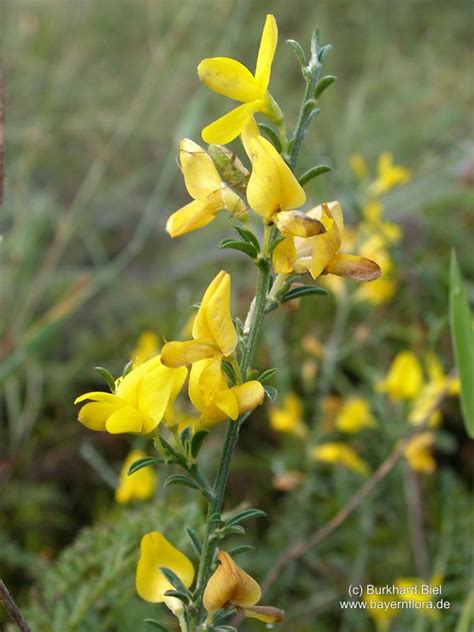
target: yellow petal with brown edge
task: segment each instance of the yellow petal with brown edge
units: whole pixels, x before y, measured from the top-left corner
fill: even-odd
[[[204,128],[201,134],[204,141],[210,144],[228,144],[238,136],[251,116],[256,113],[264,110],[265,104],[263,100],[258,99],[241,105],[226,114]]]
[[[213,161],[209,154],[199,145],[190,139],[186,138],[180,142],[180,150],[179,159],[188,192],[195,200],[199,200],[207,204],[215,200],[211,199],[214,194],[220,195],[220,189],[224,186]]]
[[[339,276],[350,278],[357,281],[371,281],[377,279],[381,273],[380,267],[372,260],[354,255],[343,255],[339,254],[330,260],[325,269],[325,273],[335,274]]]
[[[143,430],[143,418],[139,411],[134,406],[124,406],[115,411],[106,421],[106,431],[111,434],[132,433],[141,433]]]
[[[205,307],[208,327],[215,342],[225,357],[230,356],[235,350],[237,343],[237,334],[232,320],[230,307],[231,293],[231,278],[228,273],[224,273],[220,279],[219,283],[207,302]]]
[[[174,212],[168,219],[166,225],[166,230],[171,237],[174,238],[193,231],[203,227],[210,223],[215,218],[215,214],[220,209],[215,206],[211,206],[204,202],[194,200],[180,209]]]
[[[261,98],[262,92],[260,85],[250,71],[242,64],[235,59],[223,57],[217,57],[213,58],[205,58],[198,66],[198,74],[199,78],[205,86],[212,90],[229,98],[246,103]]]
[[[277,245],[272,254],[272,262],[274,270],[277,274],[288,274],[293,271],[297,257],[297,252],[293,237],[287,237]]]
[[[261,383],[255,380],[251,380],[242,384],[235,386],[230,389],[237,398],[240,415],[241,414],[252,410],[262,403],[265,395],[264,389]]]
[[[327,232],[326,231],[326,227],[319,220],[312,218],[300,211],[294,210],[283,211],[275,215],[274,222],[280,232],[285,236],[290,235],[302,238],[307,238]]]
[[[261,599],[261,590],[257,582],[237,565],[228,553],[220,550],[217,555],[220,563],[208,582],[205,589],[203,597],[203,604],[208,613],[212,613],[222,608],[230,607],[233,602],[242,607],[254,606]]]
[[[254,618],[258,620],[266,623],[273,624],[281,623],[284,619],[285,614],[283,610],[269,606],[254,606],[246,608],[243,610],[245,617]]]
[[[176,548],[159,532],[154,531],[144,535],[141,541],[140,554],[136,574],[136,590],[139,596],[147,602],[158,603],[165,601],[165,592],[174,588],[163,575],[159,568],[168,568],[176,574],[188,589],[194,580],[194,567],[188,558]]]
[[[278,30],[276,21],[274,15],[267,15],[260,43],[257,59],[255,73],[255,78],[260,90],[261,94],[267,90],[269,84],[272,64],[278,40]]]
[[[221,366],[222,356],[219,354],[214,357],[204,368],[199,378],[199,386],[205,406],[210,406],[215,398],[221,384],[222,372]]]
[[[214,357],[216,350],[212,340],[202,341],[197,341],[193,340],[184,342],[176,341],[166,343],[163,348],[161,354],[162,363],[167,367],[174,368],[191,364],[201,359]]]

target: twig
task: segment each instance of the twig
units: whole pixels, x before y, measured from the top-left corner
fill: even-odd
[[[278,578],[286,566],[303,555],[326,538],[341,525],[373,490],[382,479],[386,477],[403,455],[405,448],[415,435],[426,429],[429,424],[432,415],[436,410],[448,392],[452,375],[447,378],[445,387],[441,390],[437,398],[423,419],[406,438],[402,440],[368,480],[364,483],[343,508],[327,523],[306,540],[295,542],[280,556],[265,578],[262,584],[262,593],[268,590]]]
[[[424,532],[422,502],[418,480],[415,472],[405,463],[403,474],[406,500],[408,509],[413,554],[418,576],[427,580],[429,577],[429,567],[426,537]]]
[[[23,617],[19,609],[15,603],[6,586],[0,578],[0,601],[3,605],[8,614],[12,620],[18,627],[21,632],[31,632],[31,629]]]

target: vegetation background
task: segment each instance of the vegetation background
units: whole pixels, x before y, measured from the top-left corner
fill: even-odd
[[[152,329],[168,340],[179,335],[209,279],[223,266],[233,275],[235,311],[244,316],[251,295],[255,272],[235,253],[215,247],[231,228],[225,214],[205,230],[172,241],[163,230],[167,216],[188,201],[176,160],[177,143],[185,135],[199,141],[201,127],[221,113],[223,101],[199,85],[195,66],[204,57],[228,54],[252,67],[266,12],[275,13],[281,34],[270,87],[291,125],[295,121],[304,85],[296,59],[284,40],[292,37],[307,46],[314,24],[320,27],[323,41],[334,46],[324,70],[339,77],[323,98],[322,111],[310,131],[300,169],[327,162],[335,169],[308,185],[312,204],[340,198],[349,222],[354,220],[354,178],[349,167],[349,155],[360,152],[374,171],[377,156],[386,149],[413,172],[411,182],[385,196],[386,217],[402,226],[404,234],[397,261],[402,285],[389,305],[378,309],[358,307],[338,342],[362,341],[334,370],[372,398],[376,378],[383,376],[399,349],[436,350],[447,371],[452,365],[447,318],[448,261],[451,248],[455,247],[472,298],[474,274],[472,251],[474,165],[472,131],[472,78],[473,4],[467,0],[336,1],[137,0],[1,0],[6,119],[6,198],[0,222],[4,236],[0,254],[0,573],[37,631],[145,629],[142,619],[158,611],[133,595],[133,573],[139,536],[151,528],[170,529],[176,544],[184,540],[181,523],[191,519],[199,528],[199,511],[188,494],[160,490],[156,506],[116,507],[112,488],[131,438],[89,433],[75,421],[74,396],[100,386],[91,367],[101,365],[119,374],[142,331]],[[341,611],[338,605],[353,578],[390,584],[397,575],[415,576],[399,473],[395,471],[344,525],[316,551],[282,575],[267,599],[289,613],[283,630],[367,630],[373,625],[362,611]],[[245,428],[230,483],[229,507],[245,500],[269,512],[247,538],[258,548],[240,561],[260,579],[293,537],[304,537],[331,517],[357,489],[359,481],[341,471],[321,470],[309,493],[292,495],[275,490],[271,481],[281,462],[298,462],[299,443],[269,430],[267,410],[260,409]],[[444,555],[444,583],[453,607],[434,622],[406,611],[392,630],[453,630],[466,608],[472,546],[470,482],[473,450],[464,433],[457,401],[448,400],[437,452],[438,472],[422,481],[430,559]],[[335,306],[332,298],[304,302],[299,312],[270,314],[259,358],[260,367],[284,366],[275,386],[304,395],[301,373],[303,336],[311,334],[324,344],[330,338]],[[391,448],[370,435],[365,442],[370,463],[376,468]],[[218,432],[208,448],[210,464],[221,439]],[[312,410],[311,395],[306,394],[306,411]]]

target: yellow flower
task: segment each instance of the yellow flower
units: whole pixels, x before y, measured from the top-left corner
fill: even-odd
[[[373,427],[376,425],[376,421],[371,413],[368,401],[359,397],[353,397],[345,401],[336,419],[336,427],[340,432],[356,433],[367,427]]]
[[[368,189],[369,194],[373,196],[378,196],[383,194],[400,184],[404,184],[410,180],[411,174],[409,170],[401,166],[393,164],[393,155],[389,152],[383,152],[378,159],[377,168],[378,176],[376,180],[372,182]]]
[[[217,387],[214,381],[210,386],[208,376],[211,368],[213,381],[215,377],[212,359],[204,359],[194,363],[190,371],[189,388],[189,396],[193,405],[202,414],[198,425],[206,427],[212,426],[228,418],[236,420],[238,416],[253,409],[262,403],[264,396],[264,389],[260,382],[253,380],[229,388],[225,375],[220,368],[217,377]]]
[[[378,390],[387,393],[392,400],[412,399],[418,395],[423,385],[423,374],[421,365],[416,355],[410,351],[402,351],[394,359],[390,367],[385,379],[380,381],[377,385]]]
[[[284,617],[283,611],[276,608],[261,606],[256,606],[261,597],[261,590],[259,584],[249,575],[239,567],[228,553],[219,550],[218,555],[219,565],[207,583],[203,597],[203,603],[207,613],[212,614],[221,609],[234,608],[241,610],[246,617],[254,618],[267,623],[280,623]]]
[[[246,128],[243,140],[252,163],[252,172],[248,182],[246,194],[249,205],[255,212],[268,220],[274,219],[277,214],[280,221],[275,223],[282,233],[287,224],[293,227],[298,235],[301,231],[304,236],[313,235],[325,230],[324,226],[319,222],[295,210],[287,210],[297,208],[303,205],[306,200],[305,192],[289,167],[271,143],[262,136],[257,134],[255,123],[251,122]]]
[[[309,272],[314,279],[320,275],[328,273],[350,278],[360,281],[368,281],[376,279],[380,274],[380,268],[374,261],[360,256],[340,254],[342,235],[344,227],[342,209],[339,203],[335,201],[315,207],[305,215],[308,222],[315,220],[326,228],[326,232],[317,234],[304,226],[303,221],[287,221],[287,213],[279,213],[274,219],[280,231],[286,238],[275,249],[273,255],[273,265],[276,273],[287,274],[294,271],[298,273]]]
[[[303,412],[300,400],[294,393],[289,393],[284,398],[282,407],[276,406],[272,406],[269,411],[270,424],[273,430],[283,433],[288,433],[293,434],[300,438],[304,439],[308,435],[308,430],[302,419]]]
[[[131,370],[124,378],[118,381],[114,394],[102,392],[90,392],[78,397],[73,403],[77,404],[86,400],[92,400],[80,409],[78,419],[83,425],[92,430],[101,431],[106,431],[113,434],[130,432],[144,434],[152,432],[162,420],[168,406],[177,396],[186,378],[187,372],[186,368],[171,369],[161,364],[160,355]]]
[[[436,468],[436,462],[433,456],[432,450],[435,439],[434,434],[428,431],[420,433],[414,436],[407,445],[404,450],[404,455],[411,469],[415,471],[430,474],[434,472]]]
[[[393,296],[398,286],[398,282],[394,273],[394,266],[393,261],[386,247],[386,240],[382,234],[371,231],[372,235],[364,241],[359,249],[361,256],[372,258],[376,260],[381,270],[381,276],[373,282],[359,287],[355,293],[356,300],[366,300],[375,305],[380,305],[389,301]]]
[[[180,162],[184,177],[186,187],[193,200],[170,216],[165,227],[171,237],[176,237],[203,227],[210,223],[219,211],[226,209],[235,215],[245,212],[245,204],[237,194],[225,183],[221,179],[212,159],[203,148],[189,139],[183,139],[180,144]]]
[[[222,358],[232,356],[237,344],[237,334],[231,316],[230,306],[231,288],[231,279],[228,273],[220,271],[207,288],[193,323],[192,334],[194,340],[181,342],[176,341],[165,344],[162,351],[162,363],[169,367],[177,367],[193,363],[206,358],[213,359],[206,366],[200,377],[200,386],[208,406],[213,401],[221,381],[221,366]]]
[[[139,559],[136,572],[136,591],[141,598],[152,603],[164,603],[174,612],[182,610],[183,604],[179,599],[165,595],[166,592],[174,589],[159,568],[167,568],[175,573],[188,589],[194,580],[194,568],[190,560],[180,551],[176,548],[160,533],[155,530],[142,536]]]
[[[135,368],[158,354],[160,349],[159,340],[157,334],[153,331],[146,330],[139,335],[136,346],[131,355],[131,360]]]
[[[247,122],[255,113],[259,112],[265,115],[273,122],[278,122],[282,117],[281,111],[268,91],[272,65],[278,38],[278,33],[276,21],[273,15],[267,15],[261,39],[254,76],[244,65],[234,59],[222,57],[204,59],[198,66],[198,74],[201,81],[210,89],[229,98],[242,102],[242,104],[209,125],[202,132],[202,136],[205,142],[212,144],[227,144],[236,138],[241,132]]]
[[[419,611],[430,619],[435,620],[439,619],[439,614],[434,608],[432,601],[432,594],[427,593],[423,593],[423,586],[427,584],[426,580],[415,577],[410,578],[400,577],[395,580],[394,584],[400,591],[398,597],[400,600],[417,602],[421,605],[420,609],[416,608],[416,611]],[[435,586],[434,582],[429,582],[430,586]]]
[[[128,503],[137,500],[146,500],[152,497],[156,488],[157,480],[156,474],[152,467],[148,467],[142,468],[129,476],[128,471],[131,465],[136,461],[147,456],[145,453],[139,450],[132,450],[128,455],[121,469],[119,477],[119,483],[115,491],[115,499],[117,503],[122,504]]]
[[[350,470],[363,476],[367,476],[369,472],[368,466],[351,447],[342,442],[327,442],[314,447],[311,452],[311,456],[315,460],[331,464],[342,465]]]
[[[398,614],[398,610],[396,608],[389,605],[391,602],[396,601],[392,595],[382,595],[368,594],[365,591],[362,598],[367,605],[367,610],[369,615],[375,622],[379,631],[388,631],[391,620]]]

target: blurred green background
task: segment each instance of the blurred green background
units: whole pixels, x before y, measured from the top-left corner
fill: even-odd
[[[363,325],[370,333],[350,360],[352,377],[369,385],[376,375],[382,376],[399,348],[435,348],[447,371],[452,365],[447,322],[447,273],[450,249],[455,246],[472,298],[474,273],[472,253],[474,164],[472,131],[472,2],[460,0],[344,1],[149,0],[53,1],[2,0],[1,20],[5,89],[6,200],[0,220],[3,237],[0,253],[0,572],[22,607],[28,607],[38,630],[130,630],[153,610],[133,597],[131,565],[124,575],[122,601],[135,607],[114,611],[115,594],[105,591],[103,617],[91,587],[77,615],[75,603],[41,623],[40,588],[54,559],[86,526],[133,524],[139,535],[153,526],[153,511],[116,509],[108,484],[129,449],[129,438],[89,433],[75,421],[74,397],[100,385],[91,367],[101,365],[119,374],[142,330],[151,328],[167,339],[178,336],[209,280],[222,266],[234,275],[234,311],[243,317],[253,292],[254,270],[236,254],[216,249],[218,241],[231,230],[227,214],[206,229],[172,241],[163,230],[167,216],[189,200],[176,162],[178,141],[185,135],[199,141],[201,128],[223,112],[224,100],[200,86],[195,69],[201,58],[218,55],[236,57],[252,69],[266,12],[276,14],[280,35],[270,88],[293,128],[304,86],[296,59],[284,40],[292,37],[307,47],[314,24],[320,27],[323,42],[335,46],[323,69],[339,78],[325,95],[302,154],[300,171],[317,163],[329,163],[335,170],[310,184],[307,191],[310,204],[339,198],[349,222],[354,220],[354,179],[349,168],[349,154],[360,152],[374,171],[377,157],[385,149],[413,172],[411,182],[385,196],[385,216],[403,226],[404,238],[397,259],[403,281],[394,300],[382,309],[356,312],[354,327]],[[394,556],[401,573],[411,575],[409,545],[397,549],[396,504],[387,508],[387,527],[369,547],[370,510],[344,530],[321,557],[287,576],[274,591],[274,604],[292,612],[284,630],[367,630],[372,624],[363,613],[341,613],[336,604],[353,564],[379,565]],[[261,543],[258,562],[248,557],[249,568],[262,578],[280,548],[285,548],[294,530],[293,515],[324,522],[356,488],[344,480],[341,498],[327,493],[324,508],[314,516],[306,503],[319,503],[317,498],[282,499],[270,482],[276,451],[298,451],[269,432],[265,411],[260,409],[244,434],[230,486],[229,507],[245,498],[269,510],[269,518],[249,540]],[[301,337],[309,331],[324,343],[331,329],[334,302],[315,299],[295,314],[271,314],[259,358],[261,368],[284,363],[286,368],[278,386],[300,390]],[[458,406],[450,401],[446,417],[446,451],[439,476],[427,489],[434,549],[447,497],[454,503],[449,516],[468,513],[469,466],[473,453],[464,436]],[[457,536],[461,554],[456,606],[441,622],[417,621],[418,629],[453,630],[466,596],[469,527]],[[125,538],[127,555],[135,556],[131,531],[125,525],[114,541]],[[180,509],[169,492],[160,506],[167,516]],[[337,570],[329,578],[317,568],[333,561]],[[95,574],[87,567],[78,572],[85,584]],[[97,618],[84,623],[80,616],[89,609]],[[374,466],[384,458],[374,450]],[[84,543],[97,539],[84,533]]]

